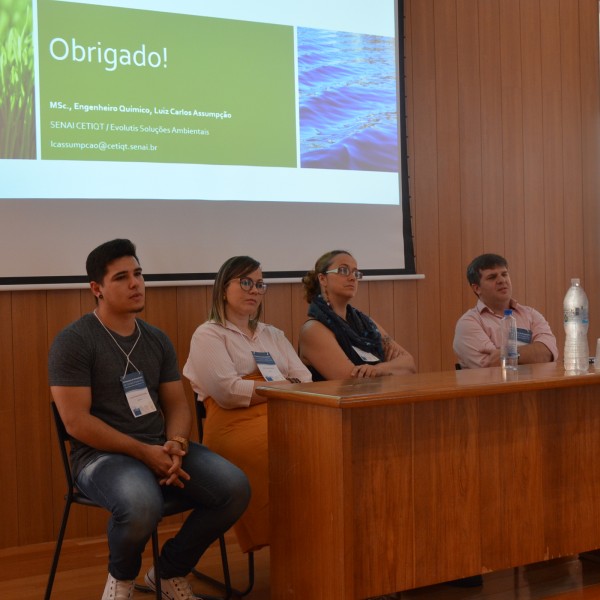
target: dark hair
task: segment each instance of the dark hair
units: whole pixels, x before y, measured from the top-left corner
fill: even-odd
[[[88,256],[86,262],[86,269],[89,282],[96,282],[101,284],[106,274],[108,265],[115,260],[125,256],[133,256],[139,264],[139,260],[136,254],[136,247],[129,239],[115,239],[104,243],[94,249]]]
[[[209,314],[209,320],[219,323],[224,326],[226,320],[225,307],[225,292],[228,284],[233,279],[245,277],[260,267],[260,263],[254,259],[248,256],[234,256],[225,261],[219,270],[216,277],[213,289],[212,304]],[[260,303],[257,312],[249,321],[249,326],[251,330],[255,330],[262,313],[262,303]]]
[[[487,253],[489,254],[484,254],[477,257],[471,262],[467,268],[466,273],[468,281],[471,285],[475,284],[479,285],[481,280],[481,271],[498,267],[503,267],[508,268],[508,263],[506,259],[500,255]]]
[[[324,254],[316,261],[314,269],[308,272],[303,276],[302,281],[304,286],[305,298],[308,303],[312,302],[313,299],[320,294],[321,290],[318,275],[324,273],[331,265],[335,257],[340,254],[352,255],[348,250],[331,250]]]

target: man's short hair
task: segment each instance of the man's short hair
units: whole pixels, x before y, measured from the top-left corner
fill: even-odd
[[[89,282],[93,282],[102,283],[107,271],[108,265],[115,260],[127,256],[132,256],[139,262],[136,252],[136,247],[129,239],[115,239],[104,243],[93,250],[88,256],[86,262],[86,269]]]
[[[481,280],[481,271],[498,267],[503,267],[508,268],[508,263],[506,259],[500,255],[487,253],[489,254],[483,254],[477,257],[471,262],[467,268],[466,273],[468,281],[471,285],[475,284],[479,285]]]

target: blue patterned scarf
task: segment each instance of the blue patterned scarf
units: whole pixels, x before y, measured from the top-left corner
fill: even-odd
[[[381,334],[372,319],[360,311],[348,305],[345,320],[337,315],[320,294],[312,300],[308,309],[308,316],[320,322],[333,332],[338,343],[346,355],[354,365],[360,365],[366,362],[360,356],[353,347],[357,347],[378,357],[380,361],[384,361],[385,357]],[[321,380],[325,379],[313,368],[309,367],[313,374],[313,380]]]

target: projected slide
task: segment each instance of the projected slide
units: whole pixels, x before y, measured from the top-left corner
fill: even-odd
[[[16,0],[8,3],[8,20],[0,21],[2,73],[2,96],[0,100],[0,176],[6,183],[0,193],[5,198],[56,198],[167,199],[400,204],[397,69],[394,2],[350,2],[341,15],[336,0],[298,2],[267,0],[254,7],[245,2],[117,1]]]
[[[40,92],[42,159],[101,160],[288,167],[296,167],[294,32],[292,27],[140,10],[46,1],[38,5],[38,35],[40,50]]]

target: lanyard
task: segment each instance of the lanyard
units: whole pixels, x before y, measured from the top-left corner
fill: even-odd
[[[100,323],[104,329],[115,343],[117,347],[126,358],[126,363],[125,367],[124,376],[127,375],[128,368],[130,363],[136,371],[140,373],[139,369],[135,365],[130,359],[130,357],[141,337],[141,330],[136,319],[135,322],[138,333],[138,336],[135,341],[131,349],[128,353],[123,349],[114,337],[110,331],[104,324],[97,313],[96,308],[93,313]]]

